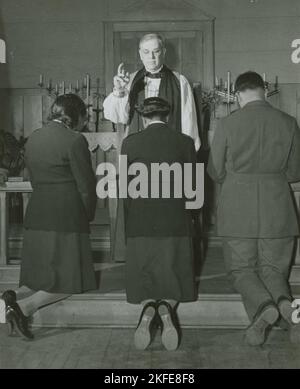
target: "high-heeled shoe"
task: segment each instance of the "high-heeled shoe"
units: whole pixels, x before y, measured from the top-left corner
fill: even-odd
[[[160,317],[160,323],[162,332],[161,337],[162,343],[168,351],[173,351],[177,349],[179,344],[179,325],[176,318],[174,309],[167,301],[161,300],[158,305],[158,313]]]
[[[19,305],[16,300],[16,292],[9,290],[3,293],[2,299],[5,303],[6,307],[6,320],[8,327],[9,335],[11,335],[14,329],[21,337],[32,340],[34,337],[28,327],[28,323],[29,319],[24,315]]]
[[[144,307],[140,316],[139,322],[135,332],[134,339],[135,346],[139,350],[145,350],[149,345],[154,336],[156,321],[157,312],[156,309],[156,302],[148,302]]]

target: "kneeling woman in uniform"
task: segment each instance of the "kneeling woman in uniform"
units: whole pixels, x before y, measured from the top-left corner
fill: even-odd
[[[24,240],[19,289],[15,291],[9,290],[3,293],[0,303],[0,322],[8,322],[11,330],[15,329],[19,335],[31,339],[33,335],[28,326],[28,318],[32,315],[41,307],[66,298],[73,294],[81,293],[96,288],[95,273],[93,267],[89,236],[89,223],[94,217],[96,201],[96,184],[95,175],[93,171],[87,141],[80,132],[86,123],[86,108],[84,103],[77,95],[71,94],[58,96],[51,109],[50,120],[48,124],[32,133],[26,144],[25,160],[33,190],[26,213],[24,223]]]
[[[142,176],[141,163],[148,173],[148,177],[141,177],[145,184],[150,184],[148,191],[148,198],[140,195],[144,190],[143,185],[135,185],[139,194],[131,192],[137,179],[129,176],[131,180],[128,186],[128,197],[124,202],[126,246],[126,284],[127,302],[135,304],[142,304],[143,308],[135,334],[135,344],[138,349],[145,349],[151,342],[152,331],[158,323],[162,329],[162,342],[167,350],[175,350],[179,343],[179,330],[176,315],[176,307],[179,302],[187,302],[196,300],[195,275],[193,265],[193,256],[192,235],[193,227],[191,210],[185,208],[185,197],[177,198],[171,195],[174,187],[174,180],[170,179],[170,198],[164,198],[160,195],[156,198],[151,198],[152,190],[156,191],[153,185],[161,186],[166,183],[165,177],[157,180],[149,176],[152,167],[163,163],[170,167],[174,164],[182,168],[186,162],[190,166],[196,167],[196,152],[192,138],[168,126],[167,122],[170,106],[168,102],[158,97],[145,99],[145,102],[136,108],[143,119],[145,130],[129,136],[123,141],[122,154],[127,157],[128,171],[138,171]]]

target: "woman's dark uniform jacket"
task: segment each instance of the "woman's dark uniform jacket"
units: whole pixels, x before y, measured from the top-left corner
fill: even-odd
[[[96,203],[96,184],[95,175],[92,169],[90,154],[86,140],[82,134],[74,132],[58,122],[52,122],[31,134],[26,145],[25,159],[33,189],[26,213],[24,223],[25,230],[20,279],[20,286],[24,285],[33,290],[41,290],[53,293],[74,294],[96,289],[96,282],[89,237],[89,221],[93,220]]]
[[[36,131],[30,136],[26,145],[25,158],[33,188],[33,193],[29,202],[24,223],[25,228],[36,230],[42,230],[68,232],[89,232],[89,223],[94,217],[96,202],[96,180],[92,170],[90,154],[86,140],[83,135],[67,128],[60,123],[52,122],[48,125]]]
[[[183,198],[157,198],[145,198],[131,199],[130,196],[124,201],[125,207],[125,221],[126,237],[147,236],[157,237],[176,236],[193,236],[192,211],[188,211],[185,207],[184,189],[182,186],[183,192]],[[171,166],[172,163],[179,163],[183,166],[184,163],[190,163],[193,169],[193,186],[195,182],[196,153],[192,138],[170,128],[166,125],[161,123],[156,123],[150,125],[147,129],[135,134],[130,135],[123,141],[121,154],[127,155],[129,165],[136,162],[143,163],[147,168],[149,173],[151,170],[151,163],[167,163]],[[171,175],[171,195],[174,184]]]

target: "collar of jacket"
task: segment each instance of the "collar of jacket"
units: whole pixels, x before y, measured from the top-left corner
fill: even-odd
[[[246,104],[243,108],[243,109],[247,107],[258,106],[270,106],[270,104],[265,100],[254,100],[256,101],[252,101]]]
[[[152,128],[156,126],[163,127],[167,127],[167,123],[158,121],[154,121],[154,122],[149,124],[146,128],[147,129]]]

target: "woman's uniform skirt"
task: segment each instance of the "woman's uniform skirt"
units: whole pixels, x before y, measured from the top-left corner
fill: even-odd
[[[35,291],[41,290],[52,293],[74,294],[96,289],[96,280],[93,266],[89,235],[88,233],[68,232],[42,231],[37,230],[25,229],[24,234],[24,241],[22,261],[21,265],[20,286],[26,286]]]
[[[171,299],[180,302],[194,301],[196,298],[196,286],[195,279],[192,238],[188,236],[180,236],[176,237],[132,237],[127,239],[126,252],[126,286],[127,302],[135,304],[140,303],[145,300],[151,299],[155,300],[166,299]]]

